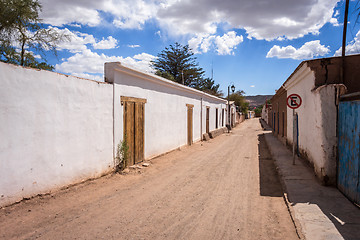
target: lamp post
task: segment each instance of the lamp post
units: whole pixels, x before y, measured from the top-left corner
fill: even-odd
[[[228,132],[229,132],[231,128],[230,115],[231,115],[230,110],[230,98],[229,100],[230,94],[230,87],[232,91],[233,94],[235,91],[235,86],[232,84],[231,83],[228,87]]]

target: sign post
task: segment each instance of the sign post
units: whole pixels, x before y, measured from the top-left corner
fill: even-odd
[[[292,109],[293,109],[293,149],[292,147],[293,153],[293,165],[295,165],[295,151],[296,147],[294,147],[298,145],[298,117],[295,111],[295,109],[299,108],[301,105],[302,101],[301,97],[297,94],[292,94],[287,97],[287,106]]]

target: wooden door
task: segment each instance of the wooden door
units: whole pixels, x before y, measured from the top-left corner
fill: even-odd
[[[208,106],[206,109],[206,133],[209,133],[209,112],[210,108]]]
[[[125,102],[124,105],[124,138],[128,147],[128,157],[127,161],[126,166],[133,165],[134,163],[134,158],[135,138],[134,140],[135,134],[134,132],[135,128],[134,124],[135,110],[135,103],[133,102]]]
[[[121,97],[122,102],[124,107],[124,137],[128,146],[128,157],[126,165],[127,166],[133,165],[140,162],[144,160],[144,105],[146,101],[145,99],[141,99],[125,97]]]
[[[134,119],[135,127],[135,136],[134,140],[135,144],[134,149],[134,163],[138,163],[143,161],[144,159],[144,104],[142,103],[137,102],[136,104],[135,102],[135,115]]]
[[[221,119],[222,123],[222,127],[224,127],[224,109],[222,109],[222,121]]]
[[[216,108],[216,113],[215,122],[216,120],[215,125],[216,129],[218,129],[218,108]]]
[[[192,145],[193,141],[193,105],[187,104],[187,137],[188,145]]]

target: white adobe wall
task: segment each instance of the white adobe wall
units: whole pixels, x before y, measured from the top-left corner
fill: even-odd
[[[299,147],[303,154],[305,153],[309,161],[313,163],[316,174],[323,180],[330,177],[330,182],[335,180],[336,170],[336,158],[335,154],[336,136],[336,117],[335,94],[335,86],[329,85],[313,90],[315,86],[315,75],[306,62],[285,85],[287,92],[287,96],[295,93],[301,96],[302,100],[302,105],[296,111],[299,117]],[[291,145],[293,141],[293,112],[290,108],[287,112],[287,140]]]
[[[209,123],[210,131],[215,130],[215,122],[216,118],[215,113],[218,107],[218,115],[219,127],[221,127],[221,109],[225,108],[226,101],[187,87],[180,85],[168,80],[152,75],[145,74],[123,66],[119,63],[105,63],[105,76],[107,81],[115,83],[114,101],[115,145],[119,144],[123,139],[123,108],[120,101],[121,96],[133,97],[146,99],[145,110],[145,146],[144,144],[145,158],[147,159],[172,150],[187,144],[187,108],[186,104],[190,104],[194,105],[193,112],[193,138],[194,142],[201,140],[202,134],[206,132],[206,107],[210,107],[210,116]]]
[[[98,176],[112,169],[113,165],[113,130],[112,112],[113,106],[112,85],[59,74],[51,72],[24,68],[0,62],[0,191],[0,206],[15,202],[25,197],[47,192],[53,189]]]
[[[266,108],[266,104],[264,104],[262,109],[261,118],[262,119],[268,124],[268,108]]]

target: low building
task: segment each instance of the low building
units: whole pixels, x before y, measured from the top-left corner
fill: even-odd
[[[133,164],[201,140],[204,133],[220,130],[226,125],[226,100],[202,92],[150,74],[145,73],[123,66],[119,63],[106,63],[105,68],[105,83],[51,72],[17,66],[0,62],[0,77],[1,81],[0,96],[0,177],[0,207],[39,194],[50,192],[54,190],[111,172],[117,166],[116,155],[117,146],[125,140],[130,152],[128,164]]]
[[[127,67],[117,62],[105,64],[105,81],[114,85],[114,141],[115,145],[120,143],[126,136],[132,149],[136,149],[132,163],[136,163],[145,159],[150,158],[185,145],[190,145],[194,142],[202,139],[203,134],[225,127],[226,119],[226,100],[214,96],[203,92],[174,82],[155,75],[147,74]]]
[[[273,133],[289,145],[293,145],[293,111],[287,107],[287,98],[293,94],[298,94],[302,99],[302,103],[300,107],[295,110],[298,117],[298,149],[301,155],[313,166],[315,173],[324,184],[335,184],[337,176],[337,144],[338,140],[337,135],[337,118],[340,96],[345,93],[350,94],[355,93],[360,91],[360,83],[357,78],[360,74],[360,55],[346,56],[343,62],[341,57],[336,57],[303,61],[278,90],[271,100],[272,106],[269,115],[268,123],[273,129]],[[342,66],[344,66],[343,76],[342,74]]]

